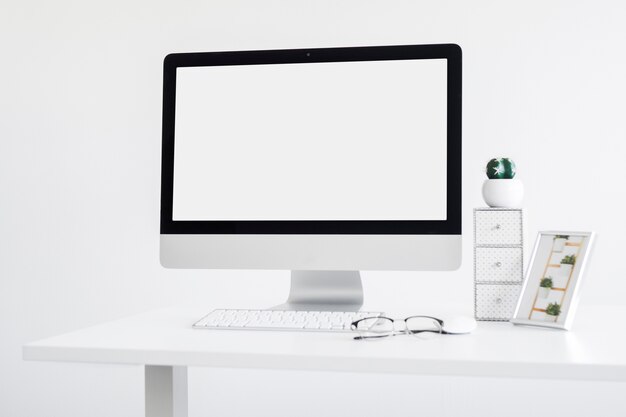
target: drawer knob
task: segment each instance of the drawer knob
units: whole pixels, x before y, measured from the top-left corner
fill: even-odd
[[[499,268],[500,266],[501,268],[502,264],[501,262],[497,262],[496,261],[495,266]]]
[[[501,298],[497,298],[495,301],[496,304],[500,304],[502,303],[502,299]]]

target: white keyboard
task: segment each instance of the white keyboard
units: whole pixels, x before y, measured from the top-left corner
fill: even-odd
[[[350,324],[362,318],[382,316],[383,312],[366,312],[362,311],[354,312],[309,311],[255,310],[230,309],[217,309],[208,314],[193,325],[194,328],[213,329],[264,330],[324,331],[333,332],[350,332]]]

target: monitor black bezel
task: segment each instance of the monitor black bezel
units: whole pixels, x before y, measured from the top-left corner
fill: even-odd
[[[461,235],[461,119],[462,55],[461,48],[455,44],[438,44],[434,45],[416,45],[274,50],[191,53],[178,53],[167,55],[164,60],[163,91],[161,199],[161,234],[280,234],[419,235]],[[447,209],[446,220],[358,220],[352,221],[338,220],[268,221],[198,221],[194,220],[176,221],[172,220],[173,192],[175,115],[176,71],[179,67],[242,65],[394,60],[409,60],[414,59],[447,59]]]

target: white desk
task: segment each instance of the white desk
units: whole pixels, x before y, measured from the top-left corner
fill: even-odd
[[[28,344],[23,349],[24,359],[31,360],[145,365],[146,416],[187,416],[187,366],[362,372],[381,373],[571,379],[626,381],[626,307],[585,307],[579,311],[572,331],[513,326],[508,323],[494,323],[480,322],[477,330],[470,335],[443,335],[431,340],[416,340],[410,336],[395,337],[373,342],[353,341],[350,334],[208,330],[194,330],[189,326],[209,309],[174,308],[149,312]]]

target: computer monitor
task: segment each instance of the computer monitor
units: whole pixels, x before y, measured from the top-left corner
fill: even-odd
[[[160,256],[162,265],[171,268],[255,269],[286,269],[292,271],[291,291],[284,309],[357,310],[364,300],[359,270],[450,270],[458,268],[461,258],[461,49],[457,44],[422,45],[168,54],[164,61],[163,135]]]

